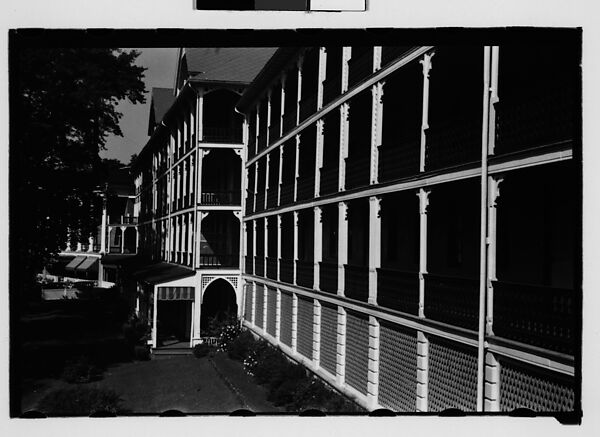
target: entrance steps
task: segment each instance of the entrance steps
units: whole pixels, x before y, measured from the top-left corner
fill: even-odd
[[[193,352],[191,348],[188,347],[184,348],[162,348],[152,348],[152,356],[157,358],[162,357],[186,355],[192,355]]]

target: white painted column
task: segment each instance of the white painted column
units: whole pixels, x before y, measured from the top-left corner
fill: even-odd
[[[253,220],[252,222],[253,230],[253,250],[252,257],[253,275],[256,275],[256,263],[257,247],[257,220]]]
[[[336,361],[336,380],[337,384],[343,386],[345,383],[345,373],[346,351],[346,321],[347,317],[346,310],[342,307],[338,305],[337,330]]]
[[[489,95],[490,93],[489,110],[488,133],[488,155],[494,155],[495,150],[496,128],[496,108],[495,104],[499,102],[498,91],[498,74],[499,52],[499,46],[491,46],[491,61],[490,82]]]
[[[297,337],[298,325],[297,321],[298,317],[298,299],[297,295],[293,292],[292,299],[292,320],[291,347],[294,354],[296,354],[297,350]]]
[[[254,188],[253,205],[252,212],[256,211],[256,206],[257,206],[256,202],[258,191],[258,184],[259,166],[259,162],[257,159],[254,164],[252,171],[254,171],[255,175],[254,176]]]
[[[422,332],[418,330],[417,335],[417,385],[416,408],[416,412],[428,412],[428,384],[429,362],[429,341],[426,335]]]
[[[125,243],[125,231],[127,228],[123,226],[120,227],[121,231],[121,251],[122,255],[124,253]]]
[[[313,245],[314,253],[313,259],[314,259],[313,287],[314,290],[320,290],[320,263],[322,260],[322,245],[323,247],[322,238],[322,211],[321,207],[316,206],[318,207],[314,207],[314,241]]]
[[[202,184],[202,176],[203,162],[205,157],[210,153],[211,149],[201,149],[199,150],[198,161],[198,170],[197,193],[197,198],[201,203],[203,189]]]
[[[275,335],[278,344],[280,342],[280,338],[281,316],[281,291],[278,287],[277,292],[276,317],[275,330],[276,330]]]
[[[278,173],[277,204],[279,207],[281,204],[281,198],[282,176],[283,168],[284,148],[284,144],[279,145],[279,164]]]
[[[345,191],[346,167],[346,159],[348,156],[349,125],[349,114],[350,108],[347,102],[340,105],[340,140],[339,161],[338,184],[338,188],[340,192]]]
[[[488,176],[488,217],[487,266],[487,292],[486,331],[486,335],[494,335],[493,330],[493,318],[494,296],[493,281],[497,281],[497,265],[496,261],[497,255],[497,204],[500,193],[500,185],[504,179],[503,175]]]
[[[371,157],[370,162],[370,184],[378,184],[378,177],[379,147],[382,141],[383,109],[383,82],[379,82],[371,88],[372,94],[372,109],[371,149],[370,153]]]
[[[241,242],[242,252],[241,250],[242,254],[240,261],[240,268],[243,273],[248,273],[246,270],[246,264],[245,260],[248,256],[247,245],[247,222],[243,221],[245,222],[242,222],[242,234],[243,236]]]
[[[368,364],[367,387],[367,401],[369,405],[369,409],[375,409],[378,403],[379,385],[379,354],[380,332],[380,326],[378,320],[373,316],[369,316],[369,341]]]
[[[316,128],[316,147],[315,172],[314,197],[317,198],[320,196],[321,175],[320,171],[323,166],[324,142],[324,137],[323,133],[324,127],[324,122],[323,117],[317,121]]]
[[[348,86],[349,68],[348,62],[351,58],[351,47],[343,47],[342,52],[342,79],[341,77],[342,94],[348,90]]]
[[[317,110],[320,110],[323,106],[323,82],[326,78],[326,52],[325,47],[319,47],[319,60],[318,77],[317,100]]]
[[[417,194],[419,198],[420,210],[420,246],[419,269],[419,317],[425,317],[424,309],[425,295],[425,280],[424,276],[427,272],[427,210],[429,203],[429,198],[430,190],[420,188]]]
[[[93,237],[89,237],[88,240],[88,248],[87,252],[93,252],[94,240],[94,238]]]
[[[193,333],[192,344],[195,345],[200,343],[201,337],[201,313],[202,293],[201,282],[202,275],[197,275],[197,278],[195,282],[194,298],[193,309],[194,307],[193,316]]]
[[[264,196],[264,204],[262,205],[264,209],[267,209],[268,193],[269,187],[270,159],[270,154],[267,154],[266,157],[265,179]]]
[[[313,345],[312,357],[313,365],[317,368],[319,367],[320,359],[320,342],[321,324],[321,304],[317,299],[313,299]]]
[[[277,281],[280,281],[280,266],[281,256],[282,240],[281,242],[282,234],[282,218],[280,214],[278,214],[277,217]]]
[[[299,215],[298,211],[294,211],[293,214],[294,237],[293,256],[293,284],[296,285],[297,283],[297,272],[298,250],[298,237]]]
[[[489,412],[500,412],[500,378],[501,364],[493,353],[487,351],[485,358],[485,375],[484,398],[484,411]]]
[[[153,285],[153,317],[152,340],[152,344],[155,349],[158,346],[157,341],[157,314],[158,304],[157,287]]]
[[[284,121],[283,119],[285,108],[286,95],[285,88],[287,76],[285,72],[284,72],[281,77],[281,101],[280,128],[280,138],[283,133],[283,125]]]
[[[373,196],[369,198],[369,293],[368,302],[373,305],[377,305],[378,280],[377,275],[377,269],[381,267],[381,218],[380,214],[381,210],[381,198],[379,197]]]
[[[429,93],[429,74],[432,67],[432,57],[434,56],[434,52],[426,53],[420,63],[422,64],[423,78],[423,93],[422,116],[421,136],[420,159],[420,171],[425,172],[426,140],[426,131],[429,127],[428,123]]]
[[[338,289],[337,293],[340,297],[345,295],[345,276],[344,265],[347,264],[348,256],[348,230],[347,211],[348,207],[346,202],[339,202],[338,205]]]
[[[296,142],[295,151],[295,167],[294,190],[294,202],[296,202],[298,198],[297,196],[298,188],[299,169],[300,151],[300,135],[296,135],[295,138]]]
[[[264,277],[267,277],[267,259],[270,255],[268,249],[268,229],[269,231],[268,217],[264,217],[264,249],[264,258],[263,262],[264,268]]]

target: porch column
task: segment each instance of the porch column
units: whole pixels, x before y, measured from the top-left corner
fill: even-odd
[[[286,78],[286,73],[284,72],[281,77],[281,96],[280,113],[279,115],[280,119],[279,127],[280,133],[279,131],[280,138],[283,133],[283,119],[285,108],[285,100],[286,96],[285,92]]]
[[[420,173],[425,171],[426,133],[429,126],[428,121],[429,93],[429,74],[432,67],[432,58],[435,53],[431,52],[424,55],[423,59],[419,62],[422,64],[423,80],[423,93],[422,116],[421,136],[420,159]]]
[[[208,216],[208,212],[199,212],[197,215],[197,219],[196,228],[197,236],[195,244],[196,244],[195,250],[197,255],[196,258],[196,268],[200,267],[202,262],[201,257],[201,252],[202,230],[202,220]]]
[[[320,263],[322,260],[322,211],[321,207],[316,206],[318,207],[314,207],[314,241],[313,245],[314,253],[314,263],[313,286],[314,290],[320,290]]]
[[[294,202],[298,201],[297,200],[298,184],[299,170],[300,148],[300,135],[296,135],[295,138],[296,142],[295,149],[295,166],[294,189]]]
[[[367,388],[367,399],[369,406],[369,408],[374,409],[377,405],[379,389],[379,354],[380,332],[380,325],[377,319],[373,316],[369,316],[369,340],[368,363]]]
[[[123,226],[120,227],[121,231],[121,251],[122,255],[124,253],[125,243],[125,231],[127,228]]]
[[[321,332],[321,303],[317,299],[313,299],[313,338],[312,361],[314,366],[318,368],[320,364]]]
[[[256,275],[256,263],[255,263],[257,252],[257,247],[256,249],[257,243],[257,237],[256,239],[257,233],[257,221],[256,219],[252,221],[253,231],[253,244],[252,263],[253,267],[252,272],[253,270],[253,275]]]
[[[263,273],[264,277],[267,277],[267,273],[268,267],[267,259],[270,256],[268,248],[268,230],[269,228],[268,217],[264,217],[264,259],[263,263],[264,267],[264,271]],[[266,297],[266,292],[265,295]]]
[[[201,280],[202,276],[199,274],[200,280],[195,280],[194,296],[193,309],[193,317],[192,321],[193,327],[193,335],[192,344],[195,345],[199,343],[201,338],[201,311],[202,295]]]
[[[419,317],[425,317],[424,309],[425,291],[425,278],[424,276],[427,272],[427,210],[429,203],[429,195],[431,191],[421,188],[416,195],[419,197],[420,211],[420,247],[419,270]]]
[[[429,354],[429,341],[426,335],[422,332],[418,330],[417,335],[417,385],[416,408],[416,412],[428,412],[428,388]]]
[[[255,172],[254,183],[254,188],[253,205],[252,212],[256,211],[256,202],[258,191],[258,183],[259,165],[259,161],[257,160],[253,166],[251,170]]]
[[[383,110],[382,95],[383,97],[383,83],[379,82],[372,87],[371,86],[372,96],[372,120],[371,127],[370,176],[370,184],[378,184],[379,144],[381,144],[382,132]]]
[[[279,147],[279,158],[278,179],[277,206],[281,206],[281,196],[282,178],[284,151],[284,146],[282,143]]]
[[[94,243],[94,239],[93,237],[89,237],[88,240],[88,252],[93,252]]]
[[[153,313],[152,344],[155,349],[158,346],[157,343],[157,308],[158,304],[157,287],[153,285],[152,287],[153,293]]]
[[[494,335],[493,330],[493,319],[494,295],[493,282],[497,280],[496,255],[497,257],[497,204],[500,193],[500,185],[504,179],[503,175],[488,176],[488,233],[487,250],[488,254],[487,261],[487,288],[486,335]]]
[[[339,157],[338,187],[340,192],[345,191],[346,167],[346,159],[348,156],[349,123],[349,113],[350,109],[347,102],[340,105],[340,134]]]
[[[297,286],[297,272],[298,250],[298,239],[299,215],[298,211],[294,211],[293,214],[294,238],[293,255],[293,284]]]
[[[345,385],[346,339],[346,320],[347,316],[346,311],[342,306],[338,306],[337,325],[337,334],[336,357],[336,382],[340,385]]]
[[[318,77],[317,100],[317,110],[320,110],[323,106],[323,82],[326,78],[326,56],[327,56],[326,52],[325,47],[319,47],[319,60]]]
[[[344,265],[347,264],[348,254],[348,230],[347,211],[348,207],[346,202],[339,202],[338,205],[338,289],[337,294],[340,296],[344,296],[345,292],[345,278]]]
[[[323,165],[323,142],[324,144],[323,130],[324,122],[322,118],[317,121],[316,132],[316,149],[315,170],[314,168],[315,174],[314,197],[316,198],[320,196],[321,175],[320,170]]]
[[[381,209],[381,198],[379,197],[373,196],[369,198],[369,293],[368,302],[373,305],[377,305],[377,294],[378,288],[377,269],[381,267],[381,217],[380,213]]]
[[[137,225],[135,228],[136,237],[136,241],[135,252],[137,254],[139,250],[139,231]]]
[[[243,221],[245,222],[242,222],[242,237],[241,244],[242,250],[241,252],[242,254],[240,262],[240,268],[243,273],[247,274],[246,268],[246,264],[245,260],[248,256],[247,249],[247,222]]]
[[[269,188],[269,183],[270,161],[270,154],[267,154],[266,157],[265,179],[264,200],[263,209],[267,209],[268,194]]]
[[[198,157],[198,175],[197,180],[197,194],[199,202],[202,203],[202,191],[203,193],[202,186],[202,181],[203,165],[204,157],[205,157],[210,153],[211,149],[200,149]]]
[[[101,243],[100,254],[104,254],[108,251],[106,250],[107,228],[107,202],[106,193],[103,196],[103,207],[101,227],[101,240],[100,245]],[[110,226],[108,229],[109,236],[110,234]]]

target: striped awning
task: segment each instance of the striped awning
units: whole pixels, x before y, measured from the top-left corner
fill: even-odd
[[[193,287],[157,287],[157,296],[158,300],[184,300],[193,301],[195,288]]]
[[[83,262],[76,267],[77,272],[78,271],[85,271],[93,267],[98,260],[98,258],[94,257],[87,257]]]
[[[75,271],[77,266],[83,262],[86,258],[86,256],[77,256],[69,262],[66,266],[65,269]]]

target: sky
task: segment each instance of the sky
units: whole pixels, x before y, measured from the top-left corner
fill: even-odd
[[[177,48],[143,48],[135,50],[142,52],[136,60],[136,64],[147,68],[144,80],[146,87],[146,104],[132,104],[127,101],[121,102],[117,108],[123,115],[120,121],[120,126],[124,137],[112,136],[107,137],[106,150],[100,153],[100,157],[117,159],[125,163],[129,163],[131,155],[139,153],[149,138],[147,134],[152,87],[173,87],[177,56]]]

